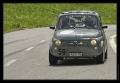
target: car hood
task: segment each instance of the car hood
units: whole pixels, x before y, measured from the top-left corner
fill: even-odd
[[[68,39],[81,38],[93,38],[101,36],[101,31],[96,29],[90,29],[82,28],[80,29],[65,29],[57,30],[54,35],[55,36],[58,38]]]

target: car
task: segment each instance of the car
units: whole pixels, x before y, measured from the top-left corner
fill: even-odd
[[[89,10],[73,10],[71,11],[67,11],[60,13],[57,17],[57,21],[55,26],[50,26],[49,28],[54,30],[54,33],[49,44],[49,64],[52,65],[56,65],[58,64],[58,60],[62,60],[71,59],[76,60],[85,59],[85,58],[89,60],[90,59],[96,59],[97,63],[99,63],[101,64],[106,62],[107,58],[107,53],[108,49],[107,40],[104,29],[108,28],[108,26],[103,26],[100,14],[98,12]]]

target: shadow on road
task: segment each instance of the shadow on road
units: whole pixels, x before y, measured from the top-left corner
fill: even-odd
[[[49,65],[54,67],[67,66],[82,66],[95,65],[102,65],[100,63],[96,63],[98,62],[94,59],[82,59],[78,60],[59,60],[57,65]]]

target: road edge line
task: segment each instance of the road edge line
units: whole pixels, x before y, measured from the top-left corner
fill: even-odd
[[[114,39],[116,35],[117,34],[114,35],[109,38],[109,40],[110,44],[115,53],[116,53],[116,45]]]

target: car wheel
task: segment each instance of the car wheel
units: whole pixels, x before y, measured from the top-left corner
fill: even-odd
[[[58,60],[57,59],[57,58],[50,53],[50,50],[49,53],[49,61],[50,65],[57,65]]]
[[[104,63],[106,61],[105,56],[105,52],[103,48],[103,52],[97,57],[97,62],[100,63]]]

